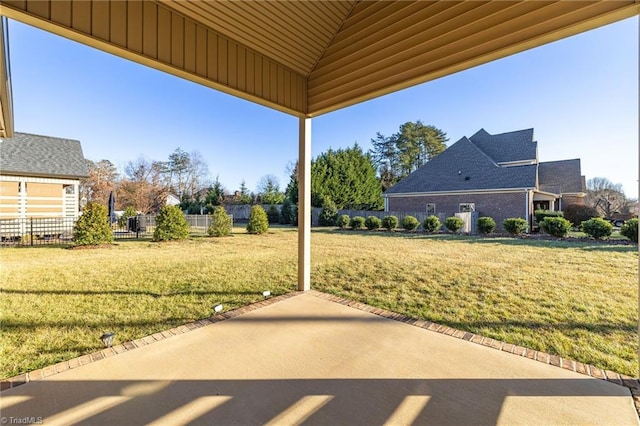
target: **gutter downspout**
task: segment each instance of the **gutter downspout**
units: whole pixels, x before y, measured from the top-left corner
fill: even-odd
[[[532,191],[528,190],[525,190],[525,215],[528,225],[528,231],[526,232],[530,233],[531,227],[532,225],[530,215],[530,200],[531,196],[530,192]]]

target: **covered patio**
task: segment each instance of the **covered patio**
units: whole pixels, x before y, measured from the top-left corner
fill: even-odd
[[[310,292],[311,122],[314,117],[639,14],[640,6],[636,1],[517,2],[485,1],[388,2],[384,1],[270,2],[1,0],[0,14],[122,57],[298,117],[299,137],[299,177],[298,290],[306,292],[221,322],[215,322],[179,336],[146,337],[152,344],[111,357],[108,350],[95,362],[38,380],[2,392],[2,417],[35,416],[53,424],[122,422],[126,424],[249,423],[296,424],[301,422],[375,424],[435,423],[439,424],[554,423],[638,424],[629,389],[558,367],[398,322],[328,300],[318,293]],[[0,30],[0,82],[0,137],[13,136],[12,104],[5,32]],[[80,364],[94,359],[89,356],[75,361]]]
[[[638,420],[629,389],[610,381],[600,380],[570,370],[567,359],[563,368],[551,364],[563,362],[538,352],[533,352],[492,340],[419,321],[311,290],[289,294],[145,338],[29,374],[32,381],[3,392],[1,402],[3,419],[40,418],[46,424],[259,424],[281,425],[296,424],[436,424],[440,425],[487,424],[597,424],[638,425]]]

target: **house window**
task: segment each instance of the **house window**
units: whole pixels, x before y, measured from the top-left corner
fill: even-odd
[[[436,212],[436,205],[433,203],[427,203],[426,206],[426,213],[429,214],[435,214]]]
[[[459,212],[471,212],[475,211],[475,203],[460,203],[459,206]]]
[[[72,185],[65,185],[64,188],[65,194],[69,195],[73,195],[74,193],[74,186]]]

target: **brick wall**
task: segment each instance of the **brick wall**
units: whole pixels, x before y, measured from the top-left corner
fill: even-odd
[[[393,197],[388,199],[388,210],[393,211],[426,211],[426,204],[431,203],[435,204],[436,212],[437,216],[443,216],[447,217],[459,212],[459,203],[475,203],[475,211],[481,216],[491,216],[496,222],[498,230],[502,230],[502,221],[507,218],[514,217],[518,217],[525,218],[526,210],[526,193],[524,192],[512,193],[480,194],[428,196],[405,197]]]

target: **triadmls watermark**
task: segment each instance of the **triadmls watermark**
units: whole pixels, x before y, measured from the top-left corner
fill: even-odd
[[[43,424],[43,417],[28,416],[20,417],[14,417],[10,416],[6,417],[0,417],[0,423],[4,425],[7,424],[11,425],[16,424],[25,424],[23,425],[32,424]]]

